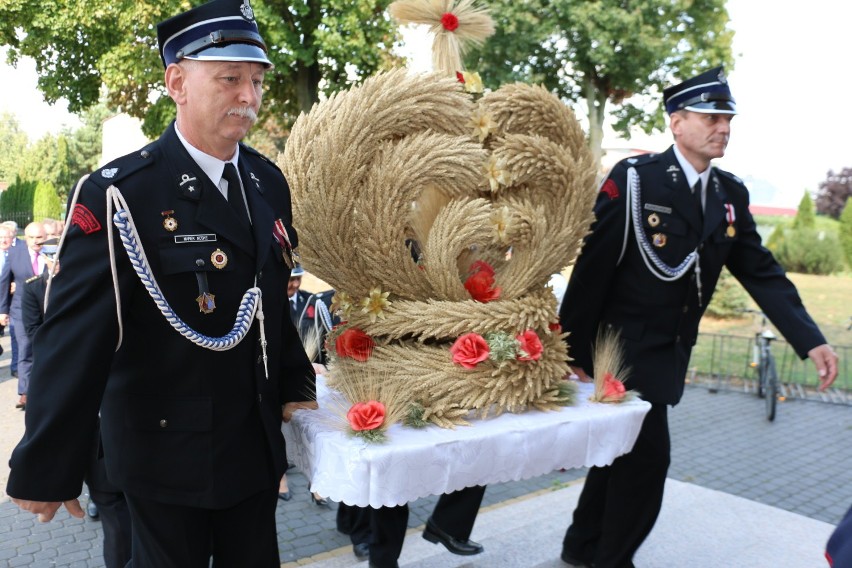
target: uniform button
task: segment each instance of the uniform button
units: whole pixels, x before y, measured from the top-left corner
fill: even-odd
[[[160,427],[162,428],[166,428],[168,425],[168,421],[165,419],[161,419],[159,423]]]
[[[680,342],[680,337],[678,334],[675,339],[675,342],[678,343]]]
[[[258,365],[261,364],[262,360],[262,355],[258,355],[257,360],[257,362],[256,362]]]
[[[200,258],[195,261],[196,266],[201,267],[202,267],[205,265],[205,261],[202,259]]]
[[[142,152],[141,150],[141,157],[143,158],[147,158],[151,155],[150,154],[147,150],[143,150]]]
[[[698,250],[701,251],[702,251],[704,247],[704,243],[700,243],[698,246]]]
[[[688,311],[688,306],[683,306],[683,313],[687,313]]]
[[[264,272],[260,271],[258,273],[258,279],[262,279],[263,275],[263,273]]]
[[[258,399],[259,403],[262,403],[262,394],[258,394]]]

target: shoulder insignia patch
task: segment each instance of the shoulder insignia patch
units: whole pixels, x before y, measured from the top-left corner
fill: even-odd
[[[614,200],[618,198],[620,194],[617,184],[610,178],[601,186],[600,192],[604,193],[608,196],[610,200]]]
[[[101,170],[101,174],[103,178],[109,179],[113,178],[118,173],[119,169],[120,168],[105,168]]]
[[[90,234],[98,231],[102,228],[99,222],[93,213],[83,205],[78,203],[74,208],[71,219],[71,224],[79,226],[85,234]]]

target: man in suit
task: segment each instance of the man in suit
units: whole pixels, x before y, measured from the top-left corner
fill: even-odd
[[[11,248],[19,244],[19,239],[16,237],[17,233],[17,224],[13,221],[5,221],[0,223],[0,227],[8,229],[9,239],[7,240],[0,237],[0,248],[3,252],[2,257],[2,264],[0,264],[0,274],[2,274],[2,268],[8,257]],[[5,326],[0,325],[0,336],[8,332],[10,336],[11,348],[11,353],[10,372],[12,377],[18,378],[18,346],[16,337],[14,333],[14,327],[10,319],[9,325]],[[13,291],[14,285],[11,286]]]
[[[31,343],[22,320],[22,289],[16,294],[10,293],[13,282],[17,288],[22,288],[25,281],[42,273],[45,267],[45,261],[41,254],[41,249],[46,238],[43,225],[35,222],[27,225],[25,229],[26,246],[11,247],[0,277],[0,290],[5,291],[0,296],[0,324],[9,326],[10,320],[17,341],[19,354],[18,367],[18,388],[19,400],[16,406],[22,410],[26,409],[30,372],[33,360]]]
[[[626,385],[652,404],[632,451],[609,466],[591,469],[563,543],[562,559],[568,564],[601,568],[633,566],[632,557],[654,525],[661,506],[670,453],[667,407],[680,401],[692,345],[696,342],[699,322],[711,296],[723,265],[727,266],[801,356],[813,359],[823,390],[833,382],[837,373],[837,357],[803,307],[799,294],[760,239],[748,207],[748,190],[736,176],[711,166],[711,160],[724,155],[736,106],[722,68],[716,68],[663,91],[675,144],[664,153],[627,158],[616,165],[603,184],[595,206],[596,220],[575,266],[560,311],[561,326],[567,332],[572,369],[583,381],[593,374],[593,343],[600,327],[618,331],[631,373]]]
[[[133,568],[193,567],[220,566],[279,567],[275,516],[277,484],[287,465],[281,425],[298,408],[313,408],[314,373],[291,322],[285,290],[298,237],[292,227],[290,196],[285,179],[274,163],[240,142],[255,120],[261,101],[264,76],[271,65],[247,0],[215,0],[158,24],[158,39],[168,93],[177,105],[177,117],[157,141],[94,172],[70,200],[69,227],[58,255],[63,269],[50,284],[44,322],[34,338],[38,355],[33,368],[24,437],[12,453],[7,492],[15,503],[47,522],[63,504],[74,517],[84,515],[78,501],[99,413],[107,477],[126,497],[133,525]]]

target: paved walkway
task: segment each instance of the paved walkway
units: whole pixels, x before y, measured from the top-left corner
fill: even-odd
[[[700,387],[688,387],[682,403],[670,412],[673,451],[669,490],[658,526],[636,559],[641,568],[688,565],[705,567],[826,566],[819,555],[832,525],[837,523],[852,501],[852,407],[805,401],[781,403],[774,424],[764,421],[762,400],[735,391],[713,394]],[[404,566],[427,568],[434,566],[556,567],[560,541],[579,487],[584,470],[572,470],[521,481],[489,486],[473,537],[486,545],[486,554],[476,559],[455,557],[420,539],[420,530],[412,530],[401,559]],[[38,524],[29,513],[20,512],[0,490],[0,566],[62,567],[89,568],[102,566],[100,523],[87,519],[72,519],[62,511],[52,523]],[[277,514],[280,552],[283,565],[355,566],[348,538],[335,532],[334,509],[319,508],[311,502],[305,477],[295,471],[288,475],[294,499],[279,503]],[[9,339],[0,339],[6,352],[0,357],[0,489],[6,489],[7,455],[23,433],[23,413],[14,409],[16,381],[9,378]],[[423,526],[437,498],[433,497],[411,503],[410,529]],[[785,564],[760,563],[762,551],[772,550],[789,561]],[[510,537],[498,527],[523,519],[527,528]],[[789,564],[807,557],[805,564]]]

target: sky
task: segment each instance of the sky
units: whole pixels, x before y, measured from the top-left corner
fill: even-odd
[[[764,180],[776,188],[770,205],[795,207],[806,189],[814,192],[830,169],[835,171],[852,166],[852,105],[847,99],[852,97],[852,75],[849,71],[850,44],[848,38],[852,12],[852,3],[839,0],[810,0],[805,3],[779,2],[775,0],[729,0],[727,5],[734,34],[735,68],[728,73],[729,83],[740,113],[734,121],[727,155],[717,165],[749,180]],[[67,113],[65,104],[47,105],[36,88],[35,64],[32,60],[21,62],[16,70],[5,64],[4,49],[0,56],[0,113],[12,112],[33,141],[47,132],[56,133],[65,126],[76,127],[80,121]],[[649,138],[641,134],[629,141],[617,140],[611,133],[605,137],[604,146],[664,150],[671,142],[671,135],[664,133]],[[430,41],[421,33],[406,32],[414,61],[412,68],[428,68]]]

